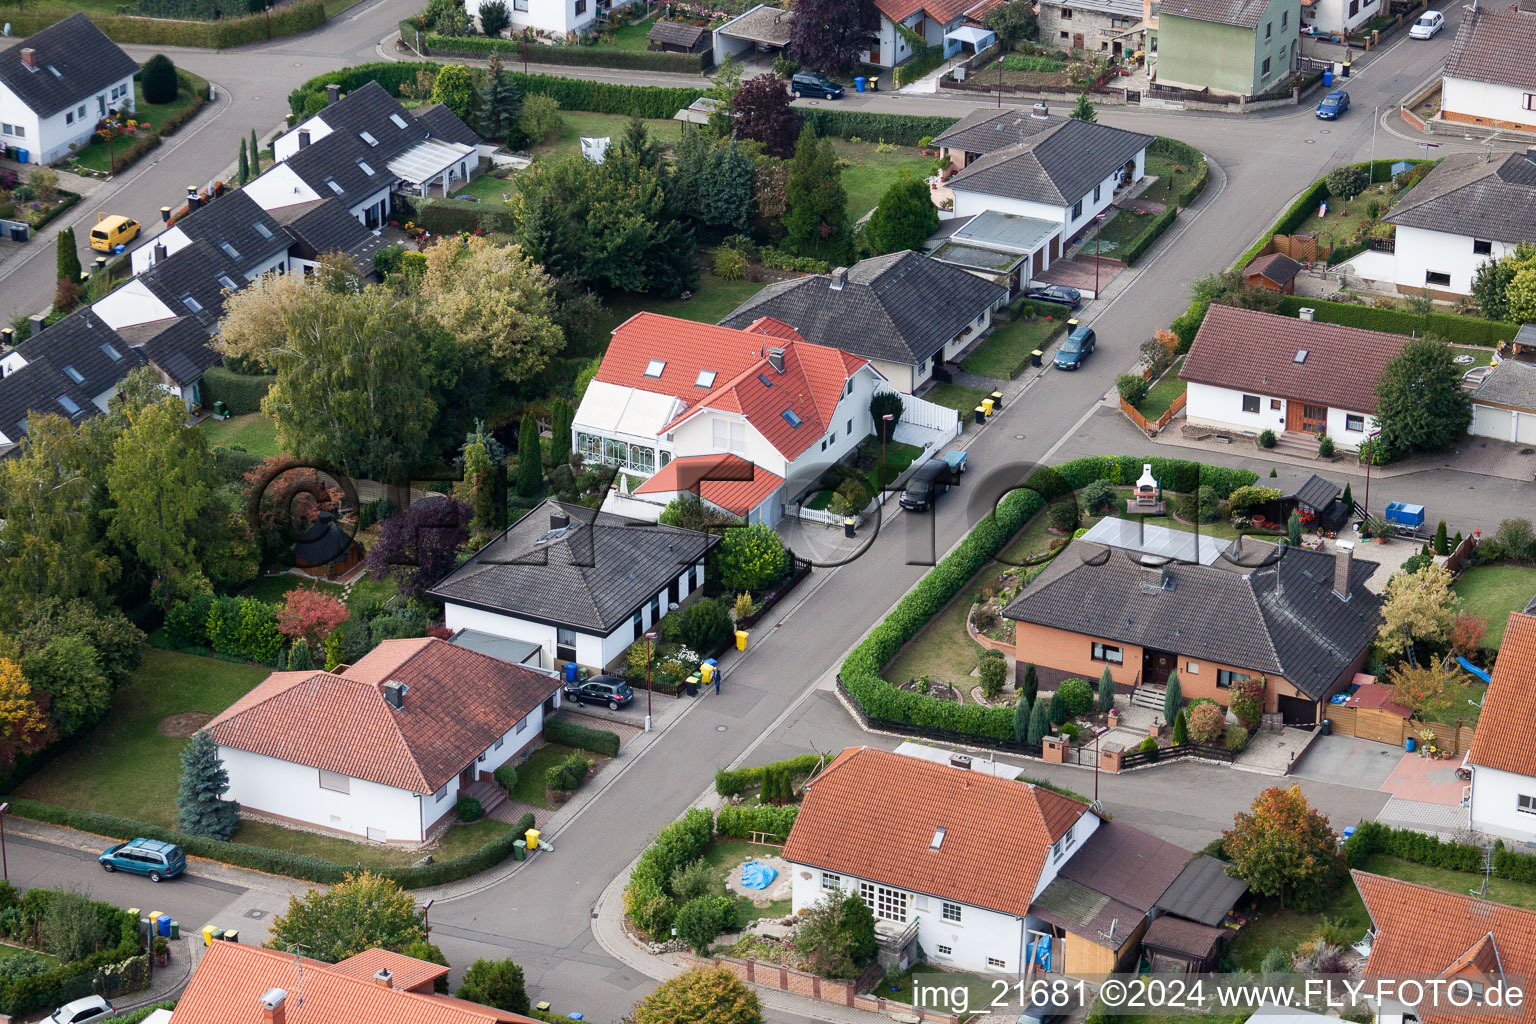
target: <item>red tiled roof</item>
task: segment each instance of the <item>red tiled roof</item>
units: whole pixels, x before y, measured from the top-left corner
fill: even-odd
[[[212,720],[207,727],[218,744],[420,793],[433,793],[549,696],[560,684],[549,676],[434,638],[387,640],[340,674],[324,672],[276,672]],[[383,683],[393,680],[407,684],[402,710],[394,710],[384,698]]]
[[[1352,875],[1376,930],[1365,975],[1437,977],[1474,971],[1485,974],[1491,946],[1503,976],[1528,975],[1536,968],[1536,911],[1488,902],[1465,893],[1453,893],[1355,870]],[[1527,999],[1518,1012],[1499,1014],[1483,1009],[1471,1015],[1420,1009],[1417,1017],[1425,1024],[1450,1024],[1454,1022],[1505,1024],[1536,1019],[1536,1005]]]
[[[641,311],[615,329],[595,379],[606,383],[674,396],[691,405],[719,383],[732,378],[764,356],[768,343],[768,336]],[[659,377],[646,377],[645,371],[653,359],[666,363]],[[717,375],[709,388],[696,385],[701,371],[712,371]]]
[[[262,1024],[261,997],[274,988],[285,992],[284,1018],[290,1024],[533,1024],[532,1018],[449,997],[404,991],[352,976],[332,965],[270,949],[234,943],[216,942],[207,949],[175,1008],[176,1024]]]
[[[1065,834],[1085,811],[1087,805],[1036,786],[877,749],[864,747],[847,749],[809,785],[782,855],[787,861],[1022,917],[1030,906],[1052,843]],[[938,828],[946,829],[938,850],[930,848]]]
[[[380,969],[388,969],[392,976],[390,983],[393,988],[404,990],[415,990],[422,986],[430,987],[435,980],[450,973],[448,967],[376,947],[361,952],[336,963],[331,969],[347,976],[377,983],[375,976]]]
[[[894,22],[900,22],[919,10],[923,10],[928,18],[945,25],[981,5],[977,0],[875,0],[875,5],[878,11]]]
[[[1530,729],[1536,718],[1536,616],[1514,611],[1509,617],[1479,718],[1481,725],[1474,736],[1468,759],[1470,764],[1536,778],[1536,750],[1530,742]]]
[[[781,320],[772,317],[764,316],[753,321],[745,330],[752,333],[766,334],[772,337],[793,341],[801,341],[805,340],[793,326]]]
[[[681,457],[674,459],[636,489],[634,493],[656,493],[693,492],[717,507],[739,516],[744,516],[763,502],[784,482],[782,478],[734,454]],[[702,479],[710,476],[723,476],[729,479]]]
[[[1208,310],[1178,376],[1188,382],[1279,397],[1361,413],[1373,413],[1377,405],[1376,385],[1386,366],[1410,338],[1403,336],[1212,304]],[[1304,364],[1294,362],[1299,350],[1308,350]]]

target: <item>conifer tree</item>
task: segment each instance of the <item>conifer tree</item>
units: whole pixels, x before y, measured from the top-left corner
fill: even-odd
[[[239,803],[221,798],[229,788],[228,773],[218,755],[216,744],[207,730],[199,730],[190,739],[181,756],[181,774],[178,801],[177,828],[189,834],[227,841],[239,827]]]

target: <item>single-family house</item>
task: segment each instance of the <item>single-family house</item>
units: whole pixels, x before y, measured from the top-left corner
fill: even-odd
[[[1281,436],[1288,432],[1329,436],[1341,448],[1357,449],[1375,428],[1376,382],[1409,338],[1404,336],[1212,304],[1178,374],[1187,384],[1186,416],[1189,423],[1254,435],[1268,429]],[[1315,440],[1305,438],[1307,450],[1315,449]]]
[[[0,51],[0,151],[25,163],[47,164],[67,157],[73,147],[90,143],[100,120],[116,110],[135,107],[133,79],[140,66],[84,14],[78,12]]]
[[[1470,6],[1463,17],[1442,74],[1441,115],[1443,120],[1521,131],[1536,131],[1536,64],[1529,58],[1536,44],[1536,0],[1514,0],[1510,2]]]
[[[1018,662],[1035,664],[1043,688],[1070,677],[1094,680],[1107,668],[1121,691],[1146,690],[1159,695],[1175,670],[1185,698],[1207,697],[1225,706],[1233,682],[1253,678],[1263,679],[1265,712],[1281,714],[1289,725],[1319,722],[1330,696],[1347,686],[1366,663],[1379,621],[1381,599],[1364,586],[1377,564],[1354,559],[1346,546],[1336,555],[1296,548],[1279,557],[1275,545],[1232,542],[1214,551],[1208,538],[1197,549],[1194,536],[1120,520],[1129,530],[1119,538],[1091,533],[1068,546],[1002,613],[1015,622]]]
[[[546,664],[573,663],[599,670],[611,664],[665,614],[703,586],[705,553],[719,540],[718,536],[634,519],[549,500],[530,511],[427,592],[444,603],[446,627],[530,642],[542,647]]]
[[[1070,118],[1055,118],[1041,102],[1029,115],[1015,110],[1006,118],[993,118],[990,130],[993,142],[1022,135],[1020,141],[985,149],[989,129],[984,124],[934,141],[947,151],[959,150],[967,157],[963,168],[949,180],[956,217],[994,211],[1060,224],[1059,240],[1052,239],[1049,255],[1052,259],[1111,205],[1118,190],[1144,177],[1146,150],[1153,136]]]
[[[271,214],[257,205],[243,189],[238,189],[189,211],[153,238],[152,244],[139,246],[131,254],[132,272],[139,274],[194,242],[201,241],[217,247],[226,258],[234,262],[239,272],[237,282],[241,286],[270,272],[285,272],[288,267],[288,254],[292,241]]]
[[[1301,265],[1282,253],[1270,253],[1255,259],[1246,266],[1243,271],[1244,282],[1251,287],[1261,288],[1286,294],[1294,294],[1296,277],[1301,269]]]
[[[626,475],[648,480],[656,473],[666,474],[656,485],[635,492],[660,502],[660,494],[702,482],[693,462],[670,471],[676,459],[733,454],[751,466],[748,491],[738,490],[722,507],[738,508],[741,498],[755,498],[744,514],[749,520],[776,523],[784,507],[873,431],[869,403],[875,391],[888,386],[868,360],[842,350],[809,343],[787,324],[758,316],[741,330],[641,312],[616,329],[598,370],[573,417],[573,445],[591,461],[620,467]]]
[[[1494,985],[1528,991],[1526,980],[1536,968],[1536,911],[1500,904],[1464,891],[1454,893],[1358,870],[1350,872],[1372,923],[1363,944],[1369,951],[1362,971],[1369,996],[1377,979],[1420,979],[1423,984],[1421,999],[1412,988],[1390,985],[1381,996],[1396,992],[1415,998],[1413,1005],[1393,998],[1371,998],[1377,1024],[1462,1024],[1473,1021],[1515,1024],[1531,1019],[1527,1001],[1498,1003],[1482,998]]]
[[[868,48],[859,55],[860,62],[893,69],[915,53],[914,44],[941,48],[945,59],[952,57],[967,45],[978,51],[989,45],[995,38],[994,34],[980,25],[978,16],[991,0],[876,0],[875,7],[878,14],[878,25],[871,31]]]
[[[836,348],[866,362],[897,391],[911,395],[933,377],[936,366],[956,358],[990,330],[993,312],[1006,298],[1006,289],[961,269],[909,251],[870,258],[824,275],[808,275],[768,285],[721,320],[720,326],[745,330],[764,316],[788,325],[811,344]]]
[[[1333,34],[1342,36],[1353,31],[1363,24],[1384,12],[1384,0],[1312,0],[1301,5],[1303,27],[1317,33]]]
[[[1076,51],[1084,50],[1106,54],[1117,60],[1138,50],[1144,49],[1146,31],[1143,16],[1143,0],[1041,0],[1038,13],[1039,38],[1047,44],[1063,50]]]
[[[1136,963],[1143,934],[1154,917],[1174,911],[1159,906],[1194,864],[1206,860],[1129,826],[1105,820],[1086,803],[1010,777],[869,747],[848,748],[810,782],[783,851],[792,877],[792,906],[797,913],[826,899],[858,894],[874,914],[882,954],[898,966],[912,966],[917,944],[935,966],[997,974],[1105,974]],[[1217,913],[1217,922],[1244,888],[1241,882],[1212,894],[1236,893]]]
[[[1061,222],[987,210],[970,217],[953,219],[941,224],[940,234],[928,240],[934,245],[928,254],[933,260],[960,268],[1005,288],[1009,299],[1030,285],[1035,276],[1050,267],[1052,252],[1061,253]]]
[[[1382,219],[1395,227],[1394,281],[1399,291],[1450,299],[1471,294],[1473,278],[1481,264],[1507,255],[1521,243],[1536,240],[1536,147],[1490,160],[1482,153],[1450,154],[1394,205]]]
[[[235,942],[212,942],[203,952],[172,1014],[175,1024],[353,1024],[388,1021],[392,1024],[537,1024],[531,1017],[434,992],[434,985],[450,968],[379,948],[369,949],[333,964],[305,957],[298,953]]]
[[[1536,365],[1517,359],[1503,359],[1495,365],[1474,391],[1472,397],[1473,418],[1468,433],[1474,436],[1485,437],[1522,444],[1536,444]],[[1525,325],[1515,339],[1521,345],[1521,335],[1536,336],[1536,327]]]
[[[510,33],[516,37],[526,28],[538,35],[544,35],[563,40],[568,36],[596,32],[599,26],[599,19],[608,17],[614,8],[627,8],[633,0],[513,0],[508,5],[508,12],[511,16]],[[479,27],[480,0],[463,0],[471,23]]]
[[[1156,85],[1239,96],[1258,96],[1272,92],[1291,77],[1299,66],[1300,0],[1165,0],[1159,6]]]
[[[1536,842],[1536,753],[1527,741],[1529,724],[1536,719],[1536,615],[1513,611],[1509,616],[1492,675],[1492,681],[1484,698],[1480,725],[1464,763],[1473,770],[1470,791],[1470,827],[1489,836],[1526,844]]]
[[[513,664],[443,640],[430,638],[385,640],[356,663],[330,671],[276,671],[207,724],[229,776],[228,799],[240,801],[242,812],[383,843],[422,843],[448,823],[460,795],[475,796],[488,810],[505,800],[505,790],[491,779],[493,770],[512,760],[540,735],[545,717],[560,705],[560,683],[552,674]]]

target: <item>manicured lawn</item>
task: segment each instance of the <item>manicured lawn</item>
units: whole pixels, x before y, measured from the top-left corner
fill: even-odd
[[[1378,854],[1367,859],[1362,870],[1455,893],[1480,890],[1485,879],[1481,872],[1461,872],[1435,868]],[[1530,909],[1536,909],[1536,884],[1516,882],[1491,876],[1488,881],[1486,900],[1493,902]]]
[[[244,820],[233,841],[266,847],[282,849],[343,864],[356,864],[365,868],[403,867],[416,863],[428,851],[438,862],[471,853],[498,836],[511,830],[513,826],[487,818],[468,824],[454,823],[434,846],[423,848],[396,848],[296,830],[265,822]]]
[[[622,294],[605,298],[602,330],[605,335],[638,312],[646,311],[688,320],[713,324],[730,314],[735,308],[762,289],[767,282],[754,282],[746,280],[726,281],[709,272],[703,272],[691,299],[659,299],[652,297]]]
[[[1101,255],[1109,256],[1145,232],[1154,218],[1155,214],[1143,213],[1129,209],[1120,209],[1113,218],[1105,222],[1100,230],[1097,250]],[[1091,258],[1095,253],[1096,249],[1093,237],[1090,235],[1080,255]]]
[[[568,757],[574,748],[553,744],[548,744],[536,750],[521,764],[516,766],[517,775],[516,784],[511,795],[514,800],[537,807],[548,807],[546,777],[548,769]]]
[[[726,889],[726,880],[729,875],[737,872],[744,863],[750,860],[781,855],[781,848],[755,844],[742,840],[715,838],[700,857],[713,868],[718,880],[715,891],[717,895],[733,895]],[[748,899],[738,898],[738,927],[758,918],[776,919],[787,915],[793,910],[789,899],[775,900],[765,907],[757,907]]]
[[[1513,565],[1487,565],[1470,568],[1457,582],[1456,590],[1462,601],[1462,609],[1466,612],[1485,617],[1488,623],[1482,646],[1489,651],[1497,650],[1501,643],[1509,613],[1523,609],[1536,593],[1536,568]]]
[[[256,456],[267,457],[281,454],[274,423],[260,412],[230,417],[222,421],[210,418],[199,424],[206,442],[210,448],[215,446],[238,447]]]
[[[991,565],[978,573],[947,606],[898,652],[882,673],[882,677],[897,685],[926,676],[938,684],[950,683],[967,693],[975,683],[970,674],[977,666],[982,647],[971,639],[966,629],[966,618],[982,585],[997,580],[1001,566]]]
[[[531,152],[534,157],[547,159],[580,154],[580,137],[610,137],[616,145],[631,118],[621,115],[561,110],[560,115],[562,122],[562,129],[547,141],[533,148]],[[680,122],[669,119],[648,119],[644,121],[650,130],[651,137],[671,145],[680,139]]]
[[[962,360],[961,367],[970,372],[1002,380],[1011,379],[1029,361],[1031,352],[1037,349],[1044,350],[1064,328],[1072,312],[1065,307],[1047,303],[1034,303],[1038,316],[1033,322],[1021,319],[1006,323],[995,324],[989,336],[972,352]]]
[[[933,159],[924,157],[916,147],[898,147],[891,153],[879,153],[877,139],[856,143],[834,138],[833,147],[836,155],[851,165],[842,169],[841,182],[848,196],[847,210],[850,221],[856,221],[877,206],[881,197],[903,170],[920,179],[928,175],[934,163]]]
[[[195,101],[193,95],[185,90],[178,90],[176,98],[169,103],[160,105],[146,103],[143,97],[141,84],[135,80],[135,109],[132,117],[142,123],[147,122],[158,131],[171,117],[179,114]],[[109,169],[110,154],[108,144],[103,141],[97,141],[76,151],[75,155],[82,166],[97,170],[105,171]],[[123,138],[115,142],[116,151],[120,153],[133,143],[131,139]]]
[[[1301,913],[1280,907],[1278,900],[1268,899],[1261,902],[1258,916],[1243,925],[1229,946],[1229,954],[1241,970],[1258,971],[1266,952],[1276,947],[1292,951],[1315,934],[1324,917],[1341,924],[1355,940],[1363,936],[1369,926],[1369,919],[1357,889],[1346,881],[1338,892],[1319,913]]]
[[[1490,365],[1492,361],[1493,349],[1463,346],[1453,346],[1454,352],[1459,355],[1468,355],[1473,357],[1474,362],[1469,364],[1458,364],[1463,372],[1469,370],[1475,366],[1481,366]]]
[[[962,420],[971,415],[984,398],[990,397],[990,393],[983,390],[945,382],[938,382],[922,396],[924,400],[956,410],[960,413]]]
[[[654,18],[645,18],[634,24],[623,25],[612,32],[613,42],[601,41],[596,45],[603,48],[642,52],[648,51],[650,46],[647,35],[655,23]]]
[[[1146,397],[1137,408],[1140,413],[1149,420],[1155,421],[1163,415],[1177,398],[1185,393],[1186,383],[1178,377],[1178,372],[1183,360],[1181,356],[1157,383],[1152,386]]]
[[[312,589],[329,596],[342,597],[341,585],[326,581],[311,579],[289,573],[281,575],[260,577],[246,585],[240,592],[240,596],[254,597],[272,603],[280,602],[290,590],[302,588]],[[353,583],[345,598],[347,605],[353,609],[365,603],[384,603],[396,593],[397,587],[392,579],[374,580],[366,576]]]
[[[1173,202],[1176,196],[1194,180],[1196,165],[1177,163],[1167,158],[1148,153],[1145,162],[1145,172],[1159,179],[1142,192],[1139,198],[1165,204]]]
[[[1315,210],[1292,234],[1312,233],[1318,236],[1319,240],[1336,246],[1352,242],[1360,226],[1367,216],[1367,207],[1372,201],[1376,202],[1379,216],[1384,215],[1390,208],[1393,198],[1392,193],[1378,193],[1373,187],[1348,201],[1333,197],[1327,199],[1328,209],[1326,217],[1320,217]]]
[[[516,192],[515,175],[504,179],[495,177],[490,174],[481,174],[467,183],[455,188],[453,192],[453,198],[466,193],[475,196],[481,203],[500,204],[504,202],[503,196]]]
[[[180,753],[187,740],[162,734],[158,727],[163,718],[185,712],[219,713],[267,676],[269,668],[144,647],[144,662],[129,684],[114,695],[111,711],[92,733],[22,785],[16,795],[76,809],[106,813],[166,826],[174,825]]]

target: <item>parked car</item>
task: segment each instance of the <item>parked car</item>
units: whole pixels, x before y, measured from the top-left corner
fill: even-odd
[[[803,71],[795,73],[792,77],[790,87],[793,97],[798,99],[803,96],[836,99],[842,98],[845,90],[843,86],[832,81],[820,73]]]
[[[948,491],[951,485],[957,482],[955,472],[944,459],[932,459],[919,468],[910,478],[898,500],[903,509],[916,512],[933,510],[939,495]]]
[[[1043,301],[1061,304],[1076,310],[1081,302],[1081,294],[1078,289],[1067,286],[1051,284],[1043,286],[1034,286],[1025,292],[1025,298],[1032,301]]]
[[[138,222],[125,216],[99,213],[97,223],[92,226],[90,233],[90,246],[94,250],[110,253],[115,251],[116,246],[125,245],[136,237],[140,229]]]
[[[1425,40],[1430,39],[1444,27],[1445,21],[1444,15],[1440,11],[1430,10],[1419,17],[1410,29],[1410,39]]]
[[[110,847],[97,858],[106,872],[123,871],[147,876],[151,881],[157,883],[166,878],[173,878],[183,873],[186,867],[186,860],[183,852],[179,846],[166,842],[139,838]]]
[[[577,705],[594,704],[605,704],[611,709],[616,710],[630,703],[633,699],[633,691],[625,680],[612,676],[600,675],[586,680],[566,684],[562,691],[566,700],[574,701]]]
[[[113,1005],[101,996],[93,995],[70,1002],[56,1010],[48,1019],[55,1024],[83,1024],[90,1021],[104,1020],[117,1015]]]
[[[1081,326],[1073,326],[1068,336],[1057,349],[1053,362],[1056,368],[1066,370],[1075,370],[1079,368],[1088,355],[1096,349],[1096,336],[1093,329]],[[1077,321],[1073,320],[1068,323],[1076,325]]]
[[[1326,94],[1316,109],[1315,116],[1320,119],[1335,120],[1348,110],[1350,105],[1350,96],[1346,90],[1335,90]]]

